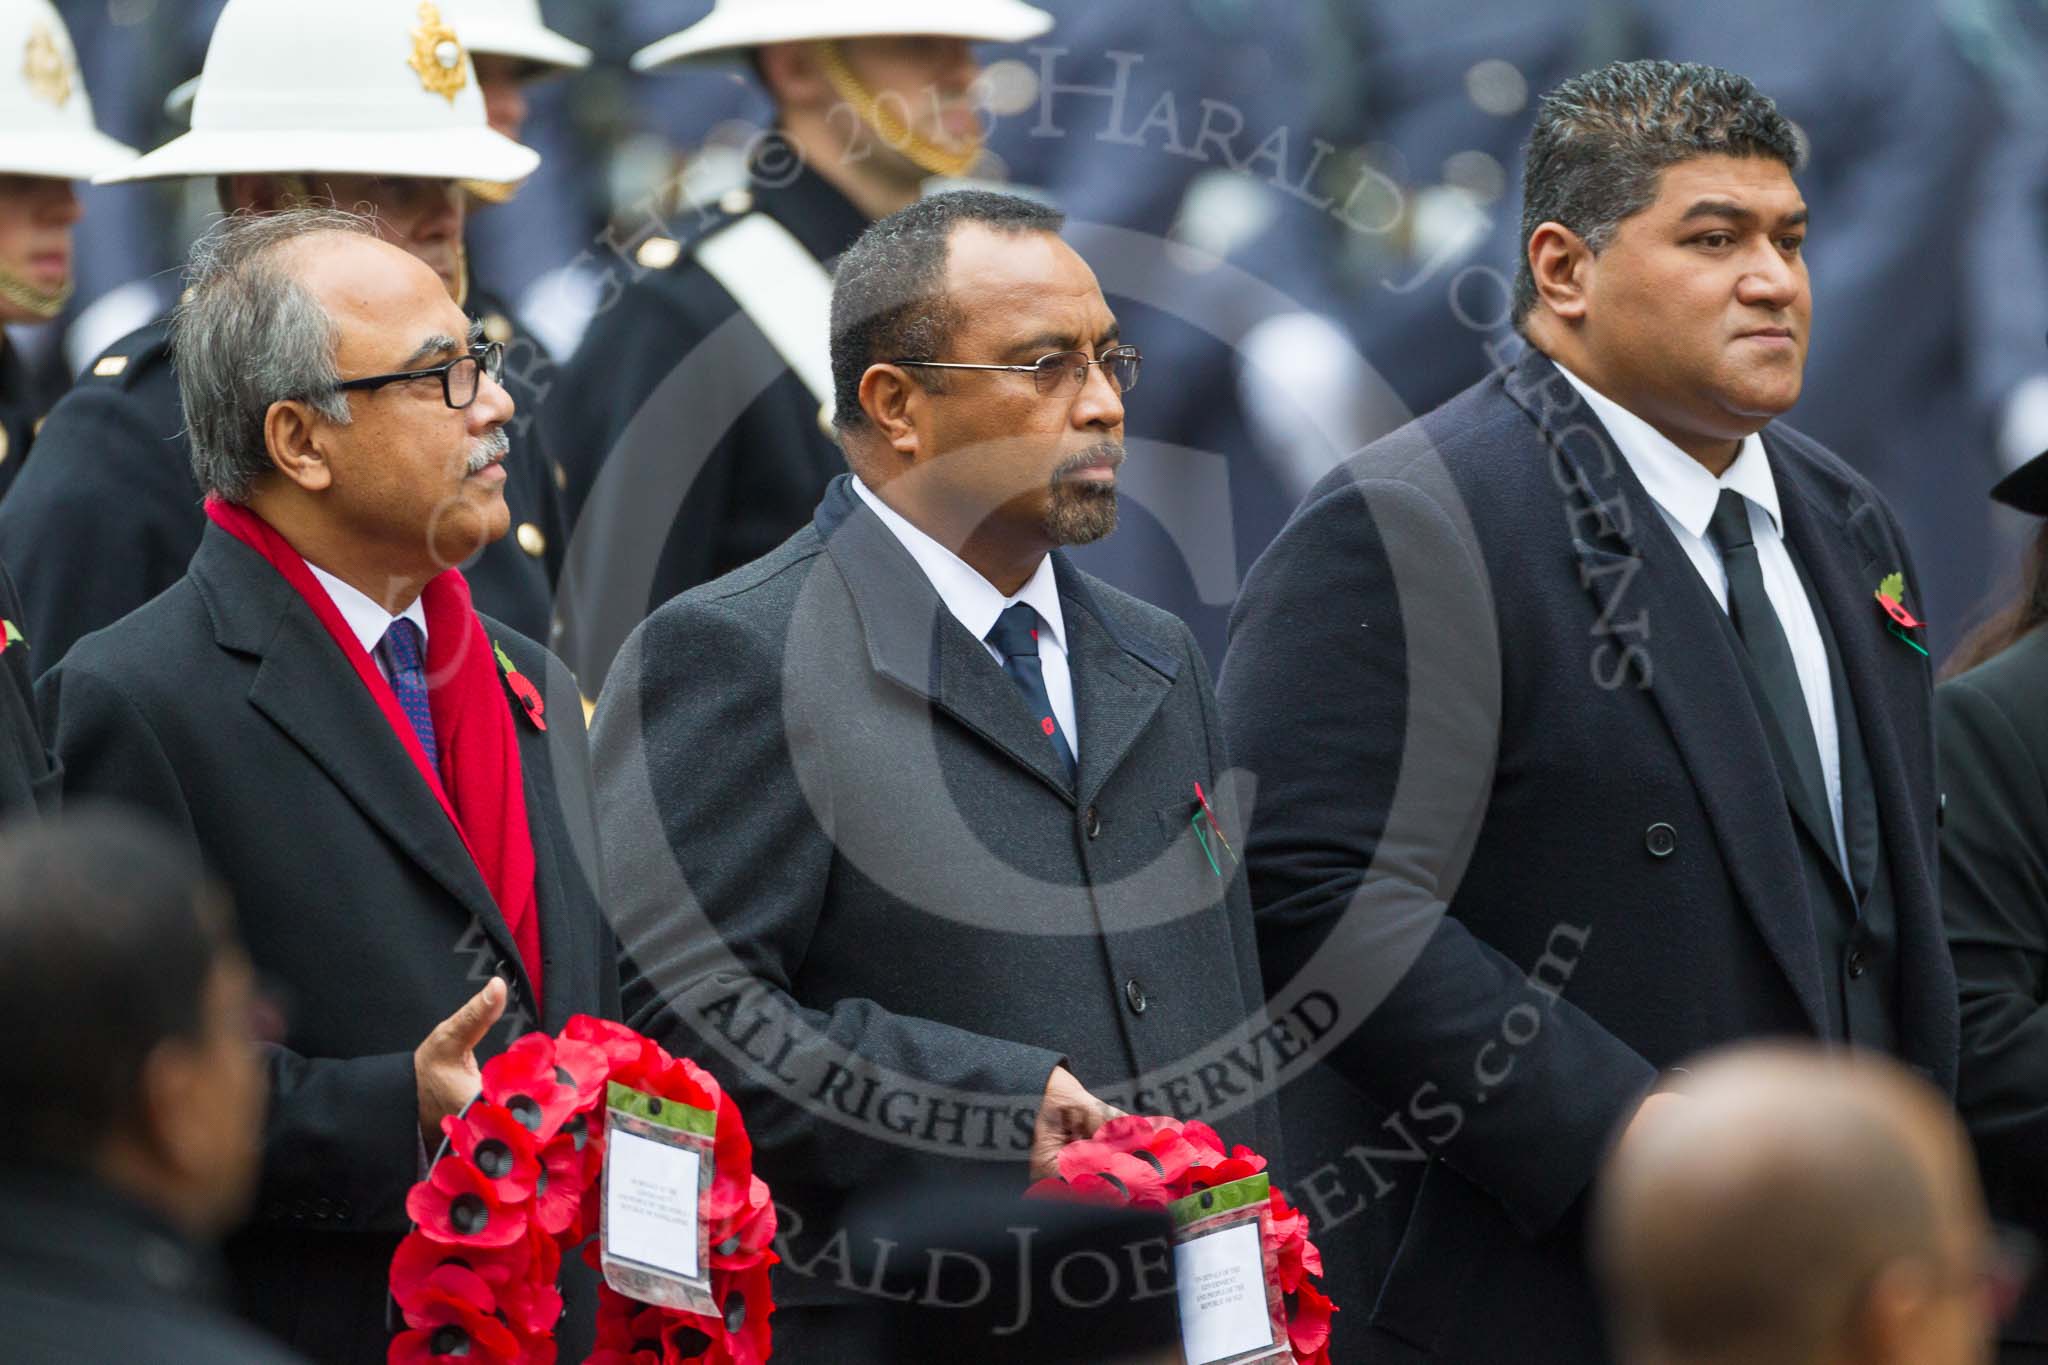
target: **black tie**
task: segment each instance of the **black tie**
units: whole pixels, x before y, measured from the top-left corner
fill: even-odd
[[[1038,645],[1039,615],[1029,604],[1020,602],[1003,609],[985,639],[1002,657],[1002,667],[1021,691],[1038,720],[1041,731],[1053,745],[1071,782],[1076,779],[1076,762],[1068,742],[1057,723],[1044,681]]]
[[[1729,613],[1796,770],[1795,776],[1815,811],[1830,812],[1817,744],[1793,655],[1781,622],[1766,592],[1757,551],[1752,539],[1747,501],[1741,494],[1729,488],[1721,493],[1707,533],[1721,554],[1727,578]],[[1823,842],[1832,863],[1836,856],[1832,840]]]

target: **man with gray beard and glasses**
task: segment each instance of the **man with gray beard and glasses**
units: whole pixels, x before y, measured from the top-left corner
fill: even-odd
[[[79,642],[37,685],[40,718],[64,768],[65,795],[113,797],[154,811],[190,840],[233,894],[254,966],[284,992],[289,1022],[269,1058],[271,1096],[254,1218],[225,1247],[244,1308],[263,1325],[323,1362],[382,1362],[387,1354],[386,1270],[408,1223],[404,1199],[452,1116],[478,1091],[478,1062],[535,1027],[557,1033],[572,1014],[617,1014],[616,952],[599,910],[580,708],[566,670],[541,647],[475,611],[454,550],[506,534],[504,425],[514,416],[497,343],[483,343],[434,270],[349,213],[293,209],[230,218],[197,246],[171,340],[208,527],[185,577],[147,605]],[[582,1359],[593,1319],[593,1277],[575,1261],[565,1270],[562,1357]]]
[[[963,191],[929,197],[870,226],[837,265],[830,324],[837,435],[851,470],[831,484],[811,523],[763,559],[670,600],[632,635],[606,679],[593,728],[602,836],[631,1023],[703,1062],[742,1102],[760,1170],[784,1209],[785,1260],[776,1270],[776,1350],[795,1359],[861,1360],[874,1308],[839,1208],[879,1175],[938,1181],[978,1172],[1013,1191],[1051,1170],[1061,1149],[1120,1108],[1209,1120],[1229,1139],[1276,1155],[1274,1108],[1257,1083],[1194,1061],[1203,1047],[1244,1028],[1262,1005],[1232,803],[1217,785],[1228,768],[1207,666],[1182,622],[1080,573],[1060,550],[1113,531],[1126,399],[1140,369],[1088,266],[1059,236],[1059,213],[1013,196]]]

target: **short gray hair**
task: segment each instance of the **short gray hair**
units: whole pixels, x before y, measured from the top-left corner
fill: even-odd
[[[203,490],[230,503],[246,503],[258,478],[272,467],[263,432],[267,411],[276,402],[300,399],[329,420],[344,425],[352,419],[334,359],[340,330],[321,303],[278,260],[286,245],[321,232],[375,236],[372,222],[360,215],[332,208],[306,207],[261,214],[242,212],[225,217],[193,245],[187,268],[187,291],[172,320],[171,343],[196,479]]]

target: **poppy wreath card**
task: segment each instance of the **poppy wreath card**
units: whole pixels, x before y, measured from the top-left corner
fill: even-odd
[[[709,1165],[697,1207],[706,1296],[695,1311],[640,1302],[600,1282],[595,1349],[583,1365],[757,1365],[770,1359],[772,1301],[768,1277],[777,1217],[767,1184],[752,1172],[752,1146],[738,1108],[708,1072],[620,1024],[577,1015],[558,1036],[531,1033],[482,1066],[482,1092],[462,1114],[443,1120],[445,1143],[428,1172],[407,1197],[413,1227],[394,1254],[388,1283],[406,1325],[387,1350],[392,1365],[555,1365],[554,1332],[564,1307],[557,1280],[566,1254],[599,1267],[609,1104],[624,1088],[649,1108],[703,1116],[695,1126]]]
[[[1333,1304],[1313,1282],[1323,1271],[1321,1254],[1309,1237],[1308,1221],[1266,1177],[1266,1159],[1243,1145],[1228,1149],[1209,1124],[1162,1117],[1123,1116],[1105,1123],[1092,1138],[1070,1143],[1059,1151],[1058,1174],[1034,1183],[1030,1196],[1163,1209],[1186,1235],[1238,1230],[1249,1240],[1256,1226],[1257,1268],[1262,1275],[1271,1325],[1266,1348],[1227,1355],[1230,1361],[1292,1360],[1302,1365],[1328,1365]],[[1183,1333],[1196,1331],[1189,1307],[1192,1285],[1181,1283]]]

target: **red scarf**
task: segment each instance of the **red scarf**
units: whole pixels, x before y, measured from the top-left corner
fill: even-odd
[[[420,597],[428,625],[426,665],[430,708],[438,747],[439,773],[429,766],[423,747],[387,681],[305,561],[277,531],[249,509],[209,498],[204,507],[213,522],[266,559],[306,601],[360,678],[464,842],[512,934],[539,1005],[542,977],[533,844],[525,806],[521,762],[511,707],[500,685],[493,647],[473,609],[468,585],[459,570],[449,569],[429,581]]]

